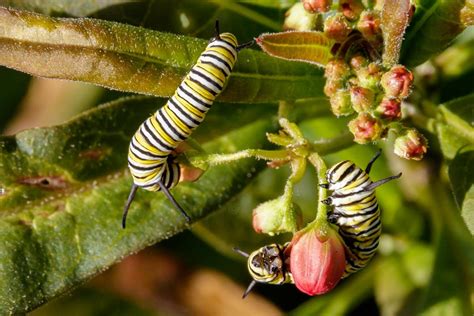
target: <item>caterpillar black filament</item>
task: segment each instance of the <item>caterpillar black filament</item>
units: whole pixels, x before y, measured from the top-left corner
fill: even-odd
[[[180,143],[186,140],[204,119],[206,114],[217,96],[221,93],[236,62],[238,51],[253,44],[253,41],[239,45],[235,36],[230,33],[219,33],[218,23],[216,20],[216,36],[210,40],[208,45],[169,101],[142,124],[133,137],[130,144],[128,156],[128,165],[133,178],[133,183],[123,214],[122,225],[125,229],[127,214],[138,187],[151,191],[163,191],[168,198],[189,222],[189,217],[168,191],[179,183],[180,169],[173,152]]]

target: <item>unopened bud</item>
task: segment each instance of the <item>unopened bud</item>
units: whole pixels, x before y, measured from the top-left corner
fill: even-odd
[[[339,13],[334,15],[327,18],[324,23],[324,32],[328,38],[334,39],[337,42],[343,42],[347,37],[352,30],[350,23],[343,14]]]
[[[358,143],[363,144],[373,141],[378,140],[381,136],[383,131],[382,126],[380,121],[367,113],[359,113],[358,117],[349,122],[349,128],[354,136],[354,140]]]
[[[401,65],[394,66],[382,76],[381,84],[385,92],[388,97],[399,98],[403,99],[407,97],[411,92],[413,81],[413,75],[407,68]]]
[[[384,97],[380,103],[377,107],[375,113],[379,115],[381,118],[386,120],[391,121],[397,120],[401,118],[401,103],[399,99],[394,98],[390,98]]]
[[[317,21],[317,15],[307,12],[304,8],[302,3],[296,3],[286,12],[283,27],[284,30],[306,31],[315,29]]]
[[[402,158],[416,160],[421,160],[427,151],[427,141],[425,137],[415,129],[409,129],[405,134],[396,138],[394,146],[394,153]]]
[[[332,0],[302,0],[303,5],[305,9],[309,12],[314,13],[323,13],[329,11],[330,8],[332,4]]]
[[[374,101],[375,95],[373,91],[359,86],[353,86],[350,90],[350,96],[352,104],[353,107],[355,111],[359,113],[368,111],[374,105]]]
[[[311,296],[323,294],[333,289],[342,277],[346,266],[344,248],[335,231],[330,227],[327,236],[324,240],[320,240],[317,229],[313,229],[303,233],[298,233],[294,235],[290,245],[291,249],[290,256],[290,267],[294,282],[297,288],[301,291]]]
[[[380,27],[381,24],[380,19],[380,15],[378,11],[370,10],[366,10],[361,13],[360,19],[357,24],[357,29],[361,32],[364,37],[370,41],[375,40],[383,34]]]
[[[351,64],[352,69],[357,70],[363,67],[366,67],[368,63],[368,59],[363,56],[359,55],[352,57],[350,61],[350,66]]]
[[[343,89],[343,81],[341,80],[326,80],[326,82],[323,90],[326,96],[330,97],[335,94],[338,90]]]
[[[342,80],[346,78],[351,74],[350,69],[350,68],[345,62],[343,59],[332,59],[326,64],[325,68],[325,72],[324,76],[329,80]]]
[[[340,5],[339,9],[346,18],[352,21],[357,20],[359,17],[364,8],[363,3],[359,0],[339,0]]]
[[[360,86],[371,89],[375,90],[379,86],[382,74],[382,69],[380,65],[374,62],[373,62],[362,68],[356,69],[356,73]]]
[[[277,234],[296,231],[301,223],[302,217],[301,209],[294,202],[288,202],[284,194],[276,199],[262,203],[253,210],[253,220],[252,222],[254,230],[258,233],[264,233],[272,236]]]
[[[354,111],[352,107],[351,102],[350,92],[346,90],[337,90],[334,94],[330,96],[330,100],[331,108],[332,111],[337,117],[342,116],[346,116],[352,114]]]

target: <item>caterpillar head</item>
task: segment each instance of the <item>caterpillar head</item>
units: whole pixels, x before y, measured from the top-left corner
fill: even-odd
[[[272,244],[264,246],[256,250],[249,255],[237,249],[235,250],[248,258],[247,263],[248,270],[253,280],[248,287],[243,296],[245,298],[256,284],[257,283],[278,284],[276,285],[293,282],[291,274],[288,270],[288,265],[287,261],[288,257],[285,253],[289,243],[284,245]]]

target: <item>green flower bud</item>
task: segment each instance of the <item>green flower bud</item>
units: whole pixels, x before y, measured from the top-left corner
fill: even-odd
[[[360,86],[366,88],[371,89],[375,91],[379,89],[379,86],[382,74],[382,67],[378,64],[373,62],[366,66],[367,67],[363,67],[356,69],[356,73]]]
[[[349,128],[354,136],[354,140],[358,143],[363,144],[377,140],[381,137],[383,130],[381,122],[377,119],[367,113],[359,113],[358,117],[349,122]]]
[[[372,108],[374,104],[375,95],[373,91],[359,86],[354,86],[350,88],[350,96],[353,108],[357,113],[365,112]]]
[[[345,90],[337,90],[330,98],[331,109],[334,114],[339,117],[340,116],[346,116],[352,114],[354,111],[352,107],[350,94],[349,91]]]
[[[332,81],[343,80],[350,76],[351,75],[351,71],[349,66],[347,65],[343,59],[332,59],[326,64],[325,69],[325,73],[324,75],[327,79],[328,80]]]
[[[288,201],[287,196],[283,195],[275,199],[262,203],[253,210],[253,220],[252,222],[254,230],[258,233],[263,233],[272,235],[289,232],[295,232],[301,224],[302,218],[302,213],[300,208],[295,203]]]
[[[317,22],[317,15],[307,12],[304,8],[302,3],[296,3],[286,12],[283,27],[284,30],[292,30],[303,31],[314,30],[316,26]]]

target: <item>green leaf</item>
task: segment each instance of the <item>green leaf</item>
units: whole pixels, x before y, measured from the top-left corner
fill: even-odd
[[[271,56],[289,60],[300,61],[317,65],[321,67],[325,66],[332,56],[331,51],[334,42],[325,36],[325,34],[321,32],[301,32],[296,31],[292,32],[272,33],[263,34],[258,37],[257,42],[264,52],[265,52]]]
[[[444,155],[448,158],[452,159],[463,146],[474,144],[474,129],[472,126],[474,118],[472,114],[472,109],[474,105],[474,93],[454,100],[439,106],[439,117],[435,124],[437,135]]]
[[[131,208],[127,230],[120,229],[121,212],[131,184],[131,177],[125,171],[127,148],[130,138],[141,121],[157,108],[156,100],[140,102],[140,97],[111,103],[90,111],[61,126],[28,130],[11,137],[0,138],[0,165],[2,194],[0,207],[3,215],[0,221],[0,314],[26,312],[67,291],[100,272],[127,255],[188,228],[183,218],[171,205],[161,193],[140,190]],[[195,220],[217,209],[243,188],[249,182],[256,170],[257,163],[253,159],[209,169],[196,183],[180,185],[172,191],[176,198]],[[265,141],[265,131],[273,127],[270,119],[259,119],[204,145],[205,150],[211,152],[231,152],[249,147],[260,147]]]
[[[258,6],[269,7],[282,9],[286,9],[290,7],[294,4],[298,2],[298,0],[237,0],[236,2],[247,4],[250,4]]]
[[[410,67],[416,66],[422,63],[434,55],[440,52],[464,29],[464,25],[460,20],[460,12],[465,5],[466,1],[462,0],[443,1],[441,0],[416,0],[415,4],[416,10],[407,32],[402,46],[401,63]]]
[[[206,41],[192,38],[153,31],[118,23],[88,19],[57,19],[30,13],[0,8],[0,64],[39,76],[84,81],[119,90],[162,96],[172,95],[182,79],[195,62],[206,45]],[[308,98],[321,96],[324,82],[321,71],[309,65],[299,64],[273,59],[260,52],[247,49],[239,53],[239,59],[226,88],[218,99],[230,102],[267,102],[288,99]]]
[[[402,43],[404,34],[409,22],[409,16],[411,8],[410,0],[385,0],[383,3],[381,21],[381,27],[383,31],[384,45],[384,50],[382,58],[385,65],[388,67],[398,63]]]
[[[129,3],[130,0],[103,0],[99,1],[83,0],[68,1],[60,0],[43,0],[39,2],[35,0],[0,0],[0,6],[9,7],[30,11],[32,11],[48,15],[66,15],[80,17],[87,16],[93,13],[108,7]],[[136,2],[138,0],[131,0]]]
[[[474,169],[471,167],[474,166],[474,146],[470,146],[465,148],[464,148],[458,153],[450,164],[449,169],[449,176],[453,193],[457,207],[461,210],[461,215],[470,231],[474,236],[474,184],[473,186],[474,178]]]

